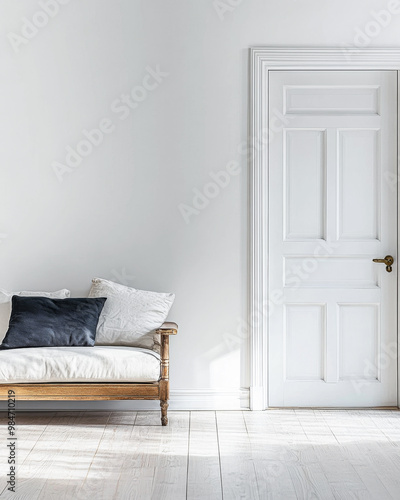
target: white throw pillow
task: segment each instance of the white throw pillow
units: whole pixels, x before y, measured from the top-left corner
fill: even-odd
[[[139,290],[99,278],[93,278],[89,297],[106,297],[107,299],[99,319],[96,336],[96,345],[124,345],[158,350],[159,342],[154,330],[160,327],[166,319],[175,297],[173,293],[160,293]]]
[[[2,342],[8,329],[11,312],[11,299],[13,295],[24,296],[38,296],[51,298],[56,299],[62,299],[70,297],[70,291],[66,289],[61,290],[53,292],[27,291],[11,292],[1,289],[0,290],[0,342]]]

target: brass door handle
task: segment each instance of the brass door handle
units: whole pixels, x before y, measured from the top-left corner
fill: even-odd
[[[384,259],[373,259],[373,262],[380,263],[384,263],[386,266],[386,271],[388,272],[392,272],[392,264],[394,263],[394,259],[391,255],[387,255]]]

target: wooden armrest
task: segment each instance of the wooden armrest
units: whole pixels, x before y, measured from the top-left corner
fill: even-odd
[[[176,323],[172,322],[164,322],[162,326],[156,330],[156,333],[163,335],[175,335],[177,334],[178,326]]]

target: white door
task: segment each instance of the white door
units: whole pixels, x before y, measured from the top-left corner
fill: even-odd
[[[269,385],[269,406],[354,407],[397,406],[397,99],[397,71],[270,71],[269,125],[274,132],[270,142],[269,213]],[[387,272],[385,264],[372,262],[373,258],[383,258],[388,255],[394,256],[393,272]]]

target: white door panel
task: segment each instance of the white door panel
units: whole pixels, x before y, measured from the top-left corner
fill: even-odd
[[[338,407],[397,406],[397,195],[388,179],[397,178],[397,71],[270,71],[269,105],[271,121],[277,110],[285,116],[285,125],[280,132],[275,133],[270,145],[269,210],[269,292],[270,296],[269,333],[269,406],[317,406]],[[384,264],[373,263],[372,258],[382,258],[389,254],[395,258],[392,272],[388,274]]]

